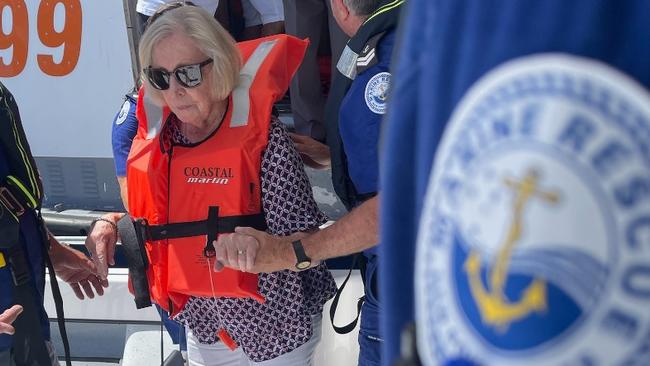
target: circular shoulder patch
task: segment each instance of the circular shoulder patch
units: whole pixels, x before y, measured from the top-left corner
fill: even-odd
[[[386,107],[391,75],[389,72],[382,72],[373,76],[368,82],[366,86],[364,96],[367,106],[373,113],[380,114],[386,114]]]
[[[130,110],[131,104],[130,100],[126,99],[123,104],[120,111],[117,116],[115,122],[116,125],[119,125],[123,123],[126,119]]]
[[[650,94],[637,82],[609,66],[592,60],[557,54],[529,56],[505,64],[488,73],[471,88],[454,111],[436,155],[421,218],[416,257],[416,296],[419,346],[425,364],[441,364],[457,358],[473,359],[483,365],[641,365],[650,360],[650,159]]]

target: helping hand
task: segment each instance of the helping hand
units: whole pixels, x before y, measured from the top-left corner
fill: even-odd
[[[331,164],[330,151],[328,146],[310,137],[292,133],[288,133],[293,141],[297,151],[298,151],[302,158],[305,165],[318,170],[329,168]]]
[[[84,300],[84,291],[88,298],[94,298],[94,291],[100,296],[104,294],[104,287],[108,287],[108,282],[102,282],[97,273],[96,266],[85,254],[66,245],[61,245],[58,242],[51,247],[50,254],[55,272],[61,279],[69,284],[79,299]]]

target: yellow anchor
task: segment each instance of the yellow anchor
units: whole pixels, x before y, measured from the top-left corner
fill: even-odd
[[[532,197],[537,196],[550,203],[556,203],[560,200],[558,194],[554,192],[542,192],[538,190],[539,173],[535,169],[530,169],[525,177],[518,182],[506,178],[504,184],[515,192],[512,221],[507,237],[498,254],[497,260],[489,275],[489,289],[486,289],[480,276],[481,270],[480,254],[476,251],[471,251],[464,264],[464,269],[469,278],[470,291],[476,302],[484,323],[494,326],[501,332],[505,332],[511,323],[526,316],[532,311],[543,312],[547,306],[546,281],[536,278],[523,292],[521,299],[517,302],[510,301],[503,292],[513,249],[521,238],[524,210],[527,203]]]

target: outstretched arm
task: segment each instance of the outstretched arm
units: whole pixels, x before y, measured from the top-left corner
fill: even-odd
[[[89,298],[94,298],[94,292],[101,296],[104,292],[103,289],[104,285],[97,274],[96,267],[92,260],[83,253],[59,242],[55,237],[49,234],[50,248],[49,254],[56,274],[71,286],[76,295],[80,299],[84,299],[84,293]]]
[[[313,234],[299,233],[286,237],[275,236],[250,228],[237,228],[234,234],[226,235],[221,235],[218,241],[215,245],[217,249],[218,271],[224,265],[231,268],[253,273],[270,272],[287,269],[295,270],[296,258],[291,245],[292,240],[301,239],[306,253],[315,264],[322,260],[354,253],[373,247],[378,243],[378,195],[365,202],[340,219],[334,224]],[[239,252],[246,253],[245,259],[238,257]]]
[[[378,197],[375,196],[362,204],[340,219],[332,225],[326,228],[306,237],[301,240],[305,248],[306,254],[314,260],[323,260],[335,257],[347,255],[368,249],[376,245],[379,241],[378,228]],[[293,261],[292,265],[295,264],[295,257],[292,253]]]

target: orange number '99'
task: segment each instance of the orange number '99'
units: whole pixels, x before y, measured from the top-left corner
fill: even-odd
[[[49,55],[39,54],[37,58],[39,66],[44,73],[53,76],[63,76],[68,74],[74,70],[79,58],[81,44],[82,16],[81,6],[79,0],[42,0],[39,7],[38,14],[37,27],[40,40],[45,46],[55,48],[63,45],[63,56],[60,63],[55,63],[53,56]],[[57,32],[54,27],[54,13],[55,7],[58,3],[62,3],[65,7],[65,24],[62,32]]]
[[[29,35],[28,24],[28,14],[24,0],[0,0],[0,49],[4,50],[12,47],[12,55],[9,63],[5,62],[5,57],[0,56],[0,77],[12,77],[18,75],[25,68],[27,56]],[[4,11],[10,11],[13,25],[9,34],[5,34],[2,25],[2,17]]]

